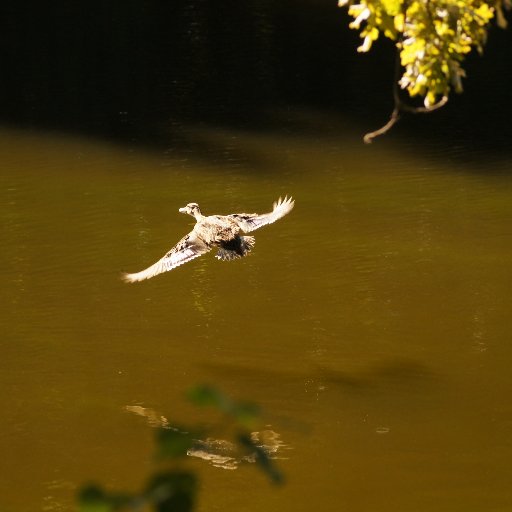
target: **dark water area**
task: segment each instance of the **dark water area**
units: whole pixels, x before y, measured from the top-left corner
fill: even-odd
[[[141,144],[167,144],[170,138],[179,142],[182,123],[191,121],[236,127],[268,126],[276,109],[303,107],[319,109],[345,117],[361,135],[384,124],[392,108],[393,53],[391,44],[380,40],[370,54],[360,55],[355,50],[359,43],[357,32],[347,28],[348,15],[331,0],[308,0],[223,2],[222,7],[208,0],[179,0],[171,2],[132,0],[124,2],[73,2],[5,4],[0,8],[3,29],[0,34],[1,96],[0,121],[18,126],[48,128],[84,133]],[[510,31],[492,30],[484,56],[472,56],[469,60],[465,95],[453,97],[445,110],[429,116],[407,116],[389,137],[395,140],[406,139],[419,145],[445,142],[459,145],[475,159],[487,151],[508,153],[510,136],[510,97],[506,83],[510,80],[512,51]]]

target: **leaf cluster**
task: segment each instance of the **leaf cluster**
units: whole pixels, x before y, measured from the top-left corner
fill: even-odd
[[[494,17],[502,28],[507,25],[502,9],[510,7],[510,0],[485,1],[481,0],[339,0],[339,5],[348,7],[348,12],[354,18],[349,27],[360,30],[363,43],[357,50],[363,52],[369,51],[373,43],[382,34],[395,42],[399,54],[402,71],[398,84],[412,97],[417,96],[422,97],[425,108],[433,108],[443,98],[447,98],[452,89],[458,92],[462,91],[462,77],[466,76],[461,64],[466,56],[474,49],[481,53],[486,40],[490,22]]]

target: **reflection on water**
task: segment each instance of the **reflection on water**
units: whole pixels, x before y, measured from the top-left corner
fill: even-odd
[[[125,406],[124,408],[125,410],[134,414],[145,418],[150,426],[155,427],[169,428],[169,422],[165,416],[157,414],[154,410],[143,406],[136,405],[134,406]]]
[[[198,458],[206,461],[218,468],[233,470],[238,468],[243,463],[256,463],[256,453],[245,455],[237,455],[237,451],[239,451],[234,443],[222,439],[206,438],[208,439],[198,441],[194,447],[187,452],[189,456]],[[281,441],[280,434],[270,429],[259,432],[252,432],[250,437],[257,447],[263,450],[266,455],[271,459],[279,459],[283,460],[287,457],[278,456],[277,452],[285,448],[289,448]]]
[[[152,454],[152,425],[203,422],[203,418],[181,398],[186,388],[209,381],[230,395],[260,403],[272,424],[261,443],[282,453],[281,436],[294,451],[280,464],[288,483],[278,492],[238,463],[237,471],[221,472],[197,461],[203,484],[200,510],[332,510],[332,506],[363,510],[504,509],[509,506],[512,410],[509,398],[512,383],[509,368],[512,196],[510,161],[491,161],[484,172],[451,162],[446,153],[412,156],[411,148],[380,145],[368,148],[315,119],[315,130],[245,133],[189,128],[192,149],[152,153],[76,139],[8,131],[0,132],[2,205],[1,293],[3,334],[1,338],[0,386],[4,388],[0,475],[0,509],[17,511],[70,510],[75,487],[94,479],[116,489],[135,487],[146,477]],[[120,282],[121,272],[153,263],[190,227],[190,220],[176,211],[193,200],[211,211],[264,211],[276,197],[292,194],[297,204],[286,222],[261,230],[251,257],[225,263],[205,257],[133,287]],[[233,457],[219,440],[207,440],[197,449],[212,460]],[[130,422],[122,408],[131,403],[131,413],[145,415],[147,422]]]
[[[188,450],[187,455],[207,461],[213,466],[219,468],[233,470],[238,468],[241,463],[256,463],[256,454],[239,454],[239,448],[234,442],[209,437],[203,440],[195,440],[194,446]],[[251,441],[265,453],[270,459],[283,459],[284,457],[276,455],[278,451],[284,449],[290,449],[282,442],[280,434],[270,429],[267,429],[260,432],[252,432],[250,435]],[[145,418],[150,426],[157,427],[175,429],[169,422],[166,417],[157,413],[152,409],[140,406],[125,406],[124,410]]]

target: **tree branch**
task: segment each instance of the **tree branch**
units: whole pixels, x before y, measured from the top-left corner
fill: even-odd
[[[398,121],[400,118],[400,110],[395,103],[395,107],[387,123],[380,128],[374,131],[366,133],[363,138],[364,144],[371,144],[373,141],[373,139],[388,132]]]
[[[399,80],[401,73],[400,53],[397,47],[396,53],[395,66],[395,74],[393,84],[393,90],[394,108],[387,123],[380,128],[374,131],[366,133],[363,138],[363,141],[367,144],[373,143],[373,139],[386,133],[399,121],[401,112],[410,113],[414,114],[429,113],[442,107],[448,102],[448,96],[443,96],[440,101],[428,107],[415,107],[406,103],[401,99],[400,94]]]

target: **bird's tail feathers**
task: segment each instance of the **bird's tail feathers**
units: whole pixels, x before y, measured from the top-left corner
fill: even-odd
[[[216,258],[220,260],[227,261],[243,257],[247,255],[251,250],[255,244],[255,238],[251,236],[241,236],[236,240],[236,244],[231,243],[222,245],[220,246],[216,255]]]

